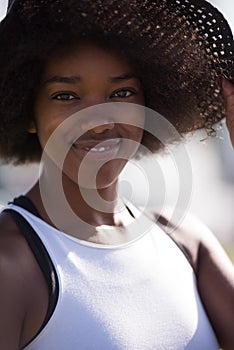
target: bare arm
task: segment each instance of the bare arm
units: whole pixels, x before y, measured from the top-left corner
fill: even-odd
[[[199,292],[205,308],[215,331],[221,347],[225,350],[230,350],[234,349],[234,267],[224,250],[212,233],[201,223],[191,217],[187,217],[183,224],[173,234],[174,238],[184,246],[189,253],[193,267],[196,273]],[[225,102],[227,119],[227,125],[232,143],[234,148],[234,84],[224,79],[223,82],[223,94]]]
[[[200,244],[198,258],[198,265],[197,272],[198,286],[200,294],[208,315],[211,321],[221,346],[225,350],[229,350],[233,349],[234,343],[234,267],[221,246],[213,235],[207,232],[202,239]]]
[[[187,216],[182,225],[172,234],[175,239],[186,248],[191,258],[191,262],[194,268],[196,274],[198,287],[200,296],[209,318],[219,341],[220,346],[225,350],[233,350],[234,344],[234,267],[223,248],[215,237],[206,226],[196,219],[191,216]]]
[[[7,214],[2,214],[0,218],[0,311],[0,349],[15,350],[22,349],[36,335],[42,324],[46,314],[48,305],[48,289],[46,281],[43,274],[40,269],[26,241],[19,231],[15,224]]]
[[[23,324],[25,311],[21,292],[23,287],[23,275],[19,264],[17,264],[17,253],[15,248],[12,249],[11,240],[4,232],[4,234],[0,233],[0,279],[1,283],[0,292],[0,349],[14,350],[19,349],[20,343],[21,332]],[[15,250],[16,256],[14,253]]]

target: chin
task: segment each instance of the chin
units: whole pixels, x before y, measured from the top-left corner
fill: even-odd
[[[96,169],[92,171],[93,176],[89,178],[88,175],[87,177],[88,172],[85,172],[82,177],[82,174],[80,174],[79,179],[79,186],[92,189],[107,189],[107,188],[112,186],[117,183],[118,178],[125,166],[127,162],[124,160],[120,159],[116,159],[114,160],[108,161],[108,162],[101,166],[98,170]],[[92,180],[90,181],[87,180]]]
[[[127,161],[122,159],[116,159],[107,162],[103,165],[99,166],[95,162],[93,163],[87,164],[87,166],[81,169],[74,166],[72,167],[64,167],[63,172],[63,177],[65,181],[68,181],[73,183],[81,188],[86,189],[106,189],[114,185],[117,181],[120,174],[126,165]]]

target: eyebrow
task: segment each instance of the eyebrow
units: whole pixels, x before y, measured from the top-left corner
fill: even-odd
[[[78,76],[72,76],[68,77],[64,76],[54,76],[44,82],[43,84],[58,83],[63,83],[74,84],[80,81],[82,79]]]
[[[44,82],[43,85],[45,84],[45,85],[53,83],[59,83],[74,84],[81,81],[83,79],[79,76],[68,76],[70,77],[62,76],[53,76]],[[117,83],[121,81],[127,81],[125,80],[135,79],[139,80],[139,78],[137,75],[133,74],[125,74],[118,76],[109,78],[108,81],[112,83]]]
[[[133,74],[125,74],[118,76],[109,78],[108,81],[112,83],[114,83],[127,80],[135,79],[139,80],[139,77],[137,75]]]

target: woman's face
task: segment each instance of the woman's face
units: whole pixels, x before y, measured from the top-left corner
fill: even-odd
[[[124,124],[124,118],[116,119],[114,111],[100,112],[96,105],[116,102],[120,102],[144,105],[144,97],[140,81],[131,65],[121,57],[112,52],[106,50],[91,42],[81,42],[67,54],[60,57],[56,56],[48,61],[44,71],[35,104],[35,118],[36,122],[35,129],[42,147],[44,149],[49,139],[61,123],[68,121],[70,116],[77,113],[77,121],[79,121],[79,128],[76,139],[73,126],[73,135],[62,171],[71,179],[77,183],[78,171],[82,168],[84,173],[80,175],[81,186],[89,187],[89,175],[98,171],[96,186],[101,188],[109,185],[115,181],[126,163],[126,159],[119,159],[120,155],[126,153],[126,145],[123,140],[132,140],[139,144],[142,138],[144,119],[143,113],[137,113],[137,125],[142,125],[142,128],[131,125],[131,122]],[[92,107],[85,117],[81,112],[88,107]],[[81,167],[81,163],[85,160],[85,166]],[[107,105],[112,108],[112,104]],[[136,147],[131,155],[135,152]]]

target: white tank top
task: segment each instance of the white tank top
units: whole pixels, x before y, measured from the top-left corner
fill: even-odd
[[[29,212],[15,205],[8,205],[13,209],[20,213],[30,224],[45,246],[51,258],[56,270],[59,282],[59,295],[57,304],[49,321],[39,334],[24,350],[183,350],[218,350],[219,346],[201,302],[197,289],[195,276],[192,268],[185,256],[171,238],[149,219],[144,217],[148,224],[149,230],[132,242],[116,246],[105,246],[94,244],[88,244],[57,230]]]

